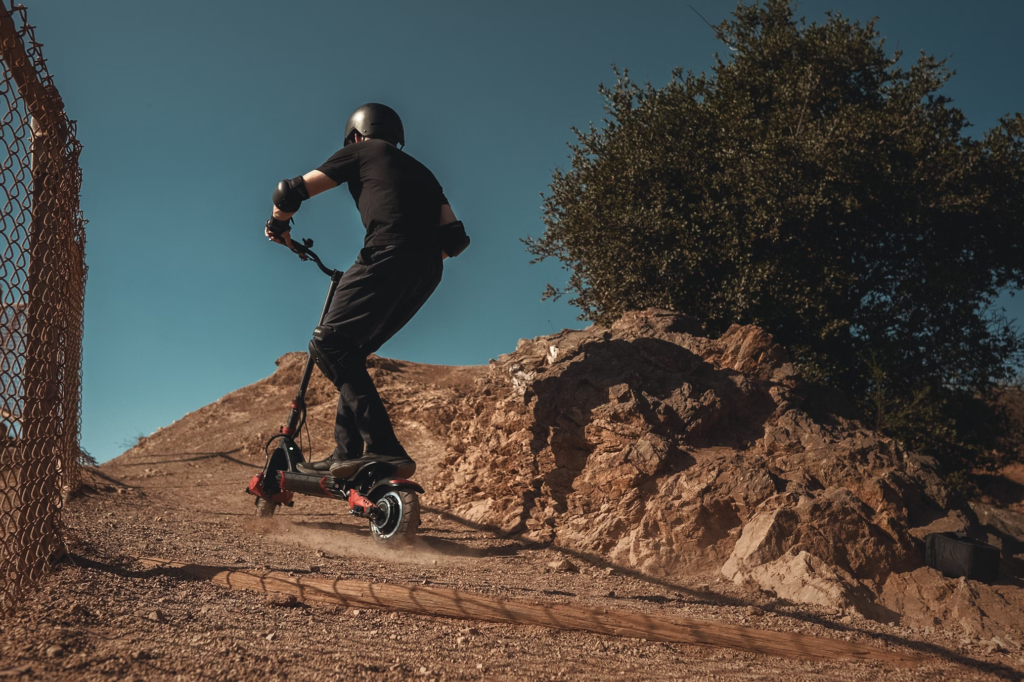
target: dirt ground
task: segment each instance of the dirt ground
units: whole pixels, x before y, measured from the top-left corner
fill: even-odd
[[[694,574],[684,581],[668,582],[477,528],[424,500],[423,526],[413,547],[394,552],[376,545],[364,522],[347,516],[341,503],[304,497],[270,521],[253,518],[253,498],[243,493],[248,478],[263,465],[259,444],[281,419],[291,389],[288,378],[275,375],[187,416],[91,474],[92,490],[69,503],[66,515],[70,552],[17,612],[0,623],[0,678],[15,680],[331,680],[371,674],[381,679],[783,679],[867,680],[872,679],[1024,679],[1024,653],[992,650],[991,645],[938,630],[922,632],[774,600],[764,593],[743,591],[716,573]],[[205,565],[413,585],[432,585],[512,599],[708,619],[764,629],[846,639],[928,655],[925,665],[906,668],[845,660],[812,662],[750,654],[723,648],[667,644],[574,632],[299,603],[289,606],[259,593],[228,590],[171,569],[144,569],[135,557],[152,556]],[[416,382],[385,381],[383,392],[401,416],[399,434],[421,466],[414,478],[429,490],[445,445],[401,403]],[[315,444],[323,451],[329,436],[332,405],[328,395],[309,412]],[[438,390],[457,390],[459,381],[472,381],[479,367],[443,379],[406,364],[406,373]],[[567,558],[577,570],[553,570],[548,564]]]

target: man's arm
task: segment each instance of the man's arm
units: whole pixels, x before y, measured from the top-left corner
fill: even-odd
[[[314,170],[302,176],[307,191],[310,197],[314,196],[337,186],[336,182],[320,171]],[[272,241],[290,246],[290,231],[285,231],[279,236],[271,232],[269,228],[265,228],[265,234]],[[283,222],[289,220],[295,212],[284,212],[275,205],[273,208],[272,215],[274,219]]]
[[[456,218],[450,205],[444,204],[441,208],[441,214],[439,224],[440,227],[456,221]],[[448,254],[442,250],[442,260],[447,259]]]
[[[449,204],[444,204],[441,208],[441,214],[440,218],[439,227],[456,221],[457,220]]]
[[[442,260],[460,255],[469,245],[471,241],[462,222],[457,220],[450,206],[444,203],[441,209],[439,237],[442,248]]]

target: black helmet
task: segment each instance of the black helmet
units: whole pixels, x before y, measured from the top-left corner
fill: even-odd
[[[350,142],[354,132],[359,132],[362,136],[377,139],[382,139],[403,147],[405,143],[403,125],[396,111],[385,105],[377,103],[369,103],[360,107],[350,116],[346,125],[344,138],[346,145]]]

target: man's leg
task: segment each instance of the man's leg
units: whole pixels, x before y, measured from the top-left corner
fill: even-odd
[[[334,454],[344,457],[358,456],[358,446],[365,444],[366,453],[380,456],[409,457],[397,439],[383,403],[366,370],[365,358],[395,334],[425,302],[440,280],[441,270],[440,258],[413,251],[392,248],[362,251],[359,259],[343,276],[324,322],[310,346],[322,370],[340,390],[335,432],[338,446]]]
[[[382,400],[366,370],[366,355],[342,335],[332,331],[329,327],[322,326],[317,328],[309,349],[321,371],[340,390],[335,425],[336,449],[326,460],[304,464],[301,468],[308,471],[325,471],[338,462],[356,459],[369,454],[386,457],[408,457],[398,441]]]
[[[338,284],[323,325],[314,330],[314,338],[309,344],[309,352],[326,378],[339,389],[339,394],[334,431],[336,448],[325,460],[298,465],[300,470],[326,472],[332,464],[343,460],[359,458],[363,455],[365,445],[357,424],[356,408],[347,392],[341,390],[350,365],[365,364],[365,353],[361,358],[358,353],[358,338],[367,336],[372,329],[373,322],[369,315],[373,309],[372,285],[375,278],[369,270],[370,261],[366,249],[361,252],[355,263],[346,270]],[[319,338],[334,328],[328,322],[346,321],[344,334],[328,334],[328,338]]]
[[[350,404],[343,395],[339,395],[334,431],[335,439],[337,445],[332,457],[339,459],[354,459],[362,456],[365,444],[358,430],[355,414]]]
[[[342,401],[354,414],[357,431],[365,445],[365,454],[386,457],[409,457],[398,440],[386,408],[367,371],[364,361],[347,373],[345,382],[339,388],[339,405]]]

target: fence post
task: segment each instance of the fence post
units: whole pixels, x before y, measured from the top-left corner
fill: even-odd
[[[27,558],[29,575],[39,575],[56,546],[55,520],[59,509],[60,498],[57,443],[59,390],[57,378],[57,324],[60,318],[58,304],[58,269],[53,261],[58,255],[54,215],[56,173],[54,151],[61,148],[59,141],[52,140],[33,116],[31,153],[32,205],[29,233],[29,257],[27,282],[28,300],[26,312],[25,365],[23,374],[24,400],[21,441],[28,475],[23,478],[27,484],[20,494],[24,506],[23,523],[30,529],[28,536],[40,539],[39,545]]]
[[[49,77],[23,7],[9,9],[0,2],[0,59],[5,67],[0,84],[0,108],[6,103],[9,124],[3,127],[8,166],[12,171],[1,176],[8,199],[0,208],[0,235],[6,242],[6,250],[0,247],[3,278],[0,305],[0,414],[11,426],[0,434],[0,614],[15,606],[24,588],[40,577],[50,556],[61,544],[62,493],[77,481],[78,431],[82,314],[86,270],[84,260],[84,231],[78,201],[81,177],[78,162],[79,146],[58,94]],[[21,26],[15,24],[14,15],[21,15]]]

